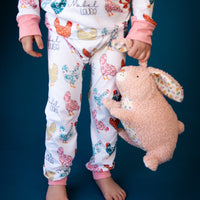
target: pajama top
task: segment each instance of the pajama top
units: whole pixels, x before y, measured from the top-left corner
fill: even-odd
[[[88,32],[92,27],[95,31],[95,36],[99,37],[106,33],[112,32],[113,28],[117,26],[119,30],[124,28],[126,26],[131,14],[131,9],[132,9],[134,17],[132,17],[132,30],[130,30],[128,37],[134,39],[142,41],[151,44],[151,36],[156,24],[153,20],[152,17],[153,8],[154,4],[154,0],[131,0],[109,0],[19,0],[18,7],[19,11],[17,15],[17,19],[20,30],[20,38],[30,35],[41,35],[39,28],[40,14],[41,7],[46,13],[46,26],[50,29],[55,30],[55,24],[57,24],[57,27],[70,27],[70,37],[75,37],[77,30],[77,26],[79,26],[82,32]],[[55,21],[56,17],[58,19]]]

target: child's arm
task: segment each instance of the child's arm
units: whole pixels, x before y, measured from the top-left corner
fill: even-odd
[[[152,33],[156,26],[156,22],[152,19],[153,8],[154,4],[154,0],[132,0],[132,4],[133,14],[134,16],[131,17],[131,22],[132,26],[126,38],[132,39],[132,44],[128,52],[128,55],[137,59],[143,62],[147,61],[150,56],[151,46],[152,44],[151,39]]]
[[[39,49],[42,49],[43,47],[43,43],[41,38],[41,34],[39,26],[40,18],[40,11],[39,0],[31,0],[27,1],[23,0],[19,0],[18,5],[18,9],[19,11],[17,15],[17,20],[19,28],[19,39],[22,43],[23,48],[25,52],[32,56],[36,57],[40,57],[43,55],[39,53],[34,51],[33,50],[32,45],[33,41],[35,41]]]

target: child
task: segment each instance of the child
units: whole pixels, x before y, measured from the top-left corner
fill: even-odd
[[[103,194],[105,199],[124,200],[127,194],[124,191],[111,177],[110,171],[114,166],[114,160],[116,152],[117,131],[116,133],[117,122],[108,112],[101,102],[102,98],[112,98],[116,99],[119,95],[115,83],[115,75],[125,63],[125,54],[114,50],[111,45],[112,40],[118,38],[123,38],[127,23],[130,17],[131,5],[133,8],[134,17],[131,18],[132,26],[127,37],[132,40],[132,45],[127,54],[141,61],[147,61],[150,55],[151,43],[151,36],[156,24],[151,18],[154,4],[154,0],[132,0],[132,3],[128,0],[25,0],[20,0],[18,5],[19,11],[17,18],[20,34],[19,38],[23,46],[24,51],[30,55],[36,57],[41,57],[42,54],[33,50],[31,44],[35,41],[39,49],[43,49],[43,44],[39,27],[40,15],[40,5],[46,11],[45,22],[48,29],[48,54],[49,76],[49,97],[45,111],[47,120],[45,161],[44,166],[44,174],[48,179],[49,186],[46,197],[47,200],[68,200],[65,186],[72,162],[76,152],[76,140],[77,138],[76,125],[80,111],[81,103],[82,75],[82,71],[86,63],[91,64],[91,85],[89,98],[91,117],[91,135],[93,151],[93,156],[86,165],[87,169],[91,171],[96,182]]]

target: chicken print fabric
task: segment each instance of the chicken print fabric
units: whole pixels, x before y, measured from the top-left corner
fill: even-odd
[[[142,20],[147,21],[155,25],[155,23],[152,19],[152,15],[154,3],[154,0],[89,0],[20,0],[18,5],[19,11],[17,17],[28,14],[40,16],[40,6],[46,13],[45,17],[46,19],[46,25],[49,30],[56,32],[63,37],[75,40],[94,40],[107,34],[112,35],[110,40],[117,39],[117,31],[123,31],[127,28],[127,24],[130,18],[131,12],[131,7],[132,5],[133,14],[138,20]],[[89,50],[82,46],[82,50],[84,50],[84,56],[87,50],[87,55],[91,55],[92,50]],[[111,43],[108,44],[111,46]],[[71,14],[73,11],[73,15]]]
[[[124,11],[119,7],[121,6],[116,3],[114,3],[114,1],[109,0],[105,0],[105,9],[107,12],[109,17],[110,16],[115,14],[113,14],[114,10],[116,12],[122,13]]]
[[[20,0],[21,8],[25,8],[32,7],[33,9],[37,8],[37,5],[35,1],[33,0]]]
[[[71,127],[70,127],[69,131],[66,131],[65,127],[61,126],[60,129],[60,138],[63,143],[67,143],[71,136],[72,136],[73,132],[72,133],[73,123],[71,123]]]
[[[50,85],[53,86],[57,79],[58,71],[58,66],[55,64],[54,63],[51,69],[49,66],[49,75]]]
[[[70,71],[69,67],[66,66],[66,65],[62,67],[64,77],[67,83],[68,82],[72,88],[75,88],[75,84],[76,82],[79,78],[79,70],[78,72],[79,68],[79,63],[77,63],[72,71],[71,69]]]
[[[109,76],[115,76],[117,72],[117,71],[114,65],[108,64],[107,62],[107,58],[106,54],[103,54],[100,59],[101,67],[101,72],[103,76],[103,79],[108,79],[109,81]]]
[[[74,115],[74,112],[79,110],[80,108],[80,106],[79,106],[77,101],[76,100],[72,100],[71,97],[71,93],[68,91],[67,91],[64,97],[64,98],[66,105],[66,109],[68,112],[69,116]]]
[[[48,29],[50,29],[57,32],[65,37],[69,37],[78,39],[82,38],[87,39],[95,38],[99,36],[104,36],[102,30],[106,30],[110,34],[116,25],[120,30],[125,29],[125,23],[127,23],[130,18],[131,10],[133,11],[133,15],[139,20],[143,20],[152,21],[152,17],[154,2],[154,0],[92,0],[19,0],[18,6],[19,12],[17,17],[28,14],[36,15],[40,17],[40,6],[46,13],[46,17],[48,21]],[[73,15],[71,14],[73,11]]]
[[[61,11],[65,8],[67,0],[62,0],[58,1],[53,1],[51,4],[51,8],[54,10],[55,14],[60,14],[58,13],[63,12]]]
[[[64,37],[54,32],[49,32],[48,42],[49,60],[49,99],[45,111],[47,118],[47,132],[46,149],[48,153],[45,158],[44,173],[53,180],[59,179],[64,176],[67,176],[70,171],[70,167],[76,152],[77,144],[77,136],[76,125],[81,108],[82,84],[83,79],[82,74],[86,60],[84,59],[89,59],[91,64],[91,84],[89,100],[90,104],[91,119],[91,130],[93,149],[93,154],[91,159],[86,165],[89,170],[106,171],[114,167],[114,160],[116,152],[116,148],[117,134],[116,130],[119,121],[110,116],[110,114],[102,103],[102,99],[107,98],[118,98],[119,95],[115,83],[115,75],[121,68],[121,64],[125,59],[125,55],[112,49],[108,46],[97,46],[101,49],[95,52],[95,56],[91,56],[90,58],[81,56],[78,51],[74,51],[74,47],[68,43]],[[96,46],[93,42],[93,40],[88,40],[86,44],[94,49]],[[60,167],[53,169],[52,162]],[[62,175],[57,173],[59,168],[62,173]],[[50,159],[49,158],[50,153],[54,157]],[[107,40],[108,44],[110,40],[108,36]],[[66,167],[66,172],[62,171]]]

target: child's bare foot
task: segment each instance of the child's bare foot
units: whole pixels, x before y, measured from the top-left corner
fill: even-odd
[[[46,200],[69,200],[67,196],[66,187],[65,185],[49,185],[46,196]]]
[[[126,196],[126,194],[124,190],[110,177],[106,178],[97,180],[95,180],[97,184],[102,192],[104,196],[105,200],[125,200]]]

